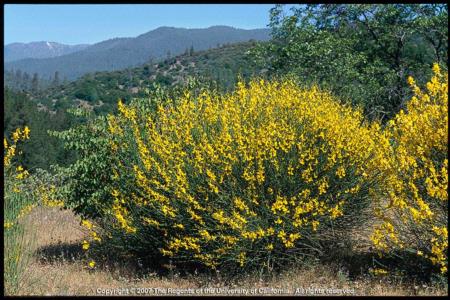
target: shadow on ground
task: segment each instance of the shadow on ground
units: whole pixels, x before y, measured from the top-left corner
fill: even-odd
[[[77,262],[81,260],[85,257],[85,253],[82,249],[81,243],[67,243],[59,242],[59,243],[46,246],[40,247],[36,250],[34,254],[37,258],[40,263],[45,264],[66,263],[68,262],[73,263]]]
[[[371,249],[367,251],[336,251],[327,256],[325,256],[320,260],[322,264],[338,265],[348,272],[349,279],[355,279],[370,274],[370,269],[383,269],[388,271],[388,277],[393,278],[401,278],[401,281],[415,283],[430,283],[438,273],[438,268],[434,266],[426,259],[418,256],[414,253],[407,251],[392,251],[388,253],[377,253]]]
[[[37,248],[34,253],[36,260],[43,265],[76,264],[87,265],[90,260],[94,260],[96,263],[95,269],[102,271],[108,272],[115,276],[127,278],[131,280],[138,280],[149,276],[168,277],[166,278],[177,277],[187,277],[191,275],[204,274],[208,273],[208,270],[199,265],[188,263],[175,265],[168,259],[161,256],[153,256],[141,257],[134,255],[125,255],[116,251],[107,250],[98,245],[91,245],[88,252],[83,250],[81,241],[69,243],[67,242],[62,242]]]
[[[60,243],[43,247],[36,250],[35,254],[41,264],[74,263],[87,264],[88,260],[92,259],[96,261],[96,269],[109,272],[118,276],[134,280],[150,276],[154,276],[170,278],[176,276],[182,278],[193,278],[193,276],[204,278],[213,278],[217,277],[218,272],[214,272],[194,263],[174,263],[169,259],[153,254],[145,257],[134,255],[124,255],[119,252],[106,249],[101,246],[92,246],[88,252],[83,251],[81,242],[75,243]],[[368,251],[364,252],[348,251],[337,251],[333,251],[318,260],[315,260],[314,264],[326,265],[335,270],[344,270],[347,274],[349,280],[355,280],[361,277],[368,276],[370,269],[381,268],[389,271],[389,277],[393,279],[400,278],[402,282],[427,283],[433,280],[436,269],[427,260],[418,258],[415,254],[407,252],[386,253],[381,257],[374,252]],[[220,276],[223,281],[237,281],[239,277],[238,273],[221,270]],[[304,262],[300,261],[288,268],[301,268],[306,265],[311,265],[311,261]],[[270,274],[265,274],[271,277],[279,273],[278,269]],[[254,270],[255,274],[261,270]],[[254,272],[250,270],[247,274]]]

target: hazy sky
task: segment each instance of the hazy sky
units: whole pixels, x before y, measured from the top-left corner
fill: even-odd
[[[17,5],[4,5],[5,19],[4,17],[5,44],[16,42],[50,41],[68,44],[93,43],[116,37],[134,37],[161,26],[167,26],[193,28],[203,28],[215,25],[227,25],[243,29],[265,28],[269,22],[269,10],[275,5],[269,4],[224,4],[220,5],[192,4],[180,5],[182,4],[110,5]]]

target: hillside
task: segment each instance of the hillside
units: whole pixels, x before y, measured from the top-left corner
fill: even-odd
[[[118,71],[106,72],[98,72],[91,74],[87,74],[75,81],[47,89],[41,92],[39,96],[35,96],[34,100],[39,104],[39,109],[52,111],[69,107],[75,105],[84,105],[92,108],[97,112],[109,112],[114,109],[119,98],[127,101],[133,97],[145,97],[144,89],[151,87],[155,83],[165,86],[174,86],[185,81],[190,75],[210,81],[216,81],[221,89],[228,90],[232,88],[238,76],[241,75],[245,78],[260,74],[261,70],[252,64],[247,56],[248,51],[258,43],[254,42],[243,42],[203,51],[187,53],[156,63],[146,64],[136,67]]]
[[[75,79],[87,73],[99,71],[113,71],[136,66],[151,61],[159,61],[165,58],[181,54],[192,47],[195,51],[208,49],[222,44],[249,41],[249,40],[264,41],[269,39],[269,29],[244,30],[226,26],[214,26],[203,29],[191,29],[168,27],[161,27],[134,38],[117,38],[105,41],[92,45],[81,51],[56,57],[40,59],[26,59],[5,63],[5,70],[19,69],[30,74],[38,73],[40,77],[48,78],[54,75],[57,70],[62,78],[66,77],[70,80]]]

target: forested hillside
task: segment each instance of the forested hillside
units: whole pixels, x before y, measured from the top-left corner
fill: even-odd
[[[42,168],[47,169],[50,165],[55,164],[63,165],[75,160],[74,153],[70,151],[64,150],[63,146],[60,141],[48,135],[46,130],[60,130],[67,129],[77,124],[72,115],[63,110],[58,110],[51,112],[40,110],[36,103],[31,100],[29,95],[24,93],[16,92],[6,88],[4,92],[4,134],[5,136],[16,128],[26,126],[34,128],[31,140],[22,145],[23,154],[20,159],[20,163],[28,168],[32,172],[37,168]]]
[[[73,53],[56,57],[39,59],[26,59],[5,63],[5,70],[15,70],[19,69],[30,74],[36,73],[41,77],[48,78],[58,71],[62,79],[65,77],[70,80],[75,79],[89,72],[118,70],[139,65],[151,61],[156,61],[182,54],[187,49],[204,50],[228,43],[242,42],[252,40],[263,41],[269,39],[269,29],[244,30],[226,26],[214,26],[203,29],[191,29],[168,27],[161,27],[134,38],[115,38],[92,45],[83,50]]]

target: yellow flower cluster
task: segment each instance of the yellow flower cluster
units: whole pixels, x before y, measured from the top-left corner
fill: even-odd
[[[117,197],[114,201],[114,204],[112,208],[114,215],[116,219],[119,223],[121,228],[122,228],[128,233],[134,233],[136,232],[136,228],[129,226],[129,223],[126,218],[128,214],[128,212],[126,208],[122,206]],[[122,202],[124,202],[123,199]]]
[[[375,276],[383,276],[388,274],[388,271],[384,269],[376,268],[374,269],[370,269],[370,273],[374,275]]]
[[[379,169],[390,165],[384,154],[389,151],[389,141],[379,124],[364,124],[361,112],[339,103],[328,93],[317,88],[301,89],[292,81],[272,82],[254,80],[247,85],[240,81],[234,93],[221,95],[202,90],[197,98],[187,92],[173,104],[159,104],[155,110],[141,109],[141,105],[125,105],[120,101],[118,105],[119,115],[107,117],[111,144],[117,154],[114,175],[116,185],[112,195],[115,200],[112,209],[124,232],[140,235],[148,232],[161,232],[161,252],[165,255],[184,255],[197,258],[212,267],[227,259],[243,265],[266,253],[296,248],[306,233],[326,231],[325,221],[332,219],[337,222],[343,214],[358,217],[362,212],[353,207],[364,207],[361,203],[369,186],[376,183],[378,179],[366,180],[368,176],[376,176]]]
[[[89,234],[92,238],[95,242],[96,241],[100,242],[101,240],[101,239],[98,234],[94,229],[96,226],[92,224],[93,223],[88,220],[82,220],[81,223],[81,225],[89,230]]]
[[[48,185],[42,184],[44,185],[39,186],[38,191],[39,191],[39,195],[41,199],[43,205],[49,207],[62,207],[64,206],[64,202],[62,200],[58,200],[55,195],[56,195],[56,186],[54,185]]]
[[[23,167],[22,166],[18,166],[17,168],[16,166],[16,178],[20,180],[20,179],[24,179],[28,177],[29,175],[28,171],[23,169]]]
[[[29,214],[32,210],[34,208],[38,205],[36,204],[30,204],[21,209],[18,215],[18,219],[19,219]]]
[[[14,224],[13,222],[7,221],[5,219],[4,224],[4,229],[8,229],[12,227]]]
[[[448,264],[447,260],[448,238],[448,232],[447,227],[441,227],[433,226],[432,230],[435,235],[431,240],[432,247],[431,248],[431,253],[430,257],[429,257],[433,264],[441,266],[440,267],[441,272],[445,274],[447,271],[447,264]]]
[[[81,220],[81,225],[85,228],[89,230],[89,234],[91,238],[95,241],[101,242],[99,241],[102,241],[97,232],[94,228],[98,227],[91,222],[91,221],[84,219]],[[84,251],[88,251],[91,247],[91,243],[87,240],[83,240],[81,246]],[[92,269],[94,268],[96,264],[94,260],[90,260],[88,264],[88,268]]]
[[[389,171],[384,170],[388,182],[389,204],[378,212],[380,218],[385,219],[384,224],[377,225],[372,240],[379,249],[386,249],[400,245],[412,248],[422,256],[429,258],[432,262],[440,267],[444,274],[447,269],[447,258],[448,236],[446,228],[448,220],[448,75],[441,72],[439,67],[436,63],[433,67],[434,75],[426,85],[426,90],[421,90],[411,76],[408,80],[414,95],[407,105],[406,111],[400,111],[396,117],[389,122],[386,132],[390,137],[393,143],[389,161],[391,167]],[[395,222],[386,220],[386,216],[395,216]],[[427,247],[419,246],[428,243]]]
[[[82,243],[82,249],[86,251],[88,250],[90,245],[88,241],[84,240]]]
[[[11,220],[7,220],[5,216],[4,225],[4,229],[9,229],[16,225],[19,220],[24,217],[28,215],[37,205],[36,203],[32,203],[34,204],[29,204],[22,207],[19,211]]]
[[[29,135],[30,131],[28,127],[26,125],[23,130],[21,128],[17,128],[12,134],[12,138],[13,142],[10,146],[6,138],[4,138],[4,166],[5,168],[9,166],[11,162],[11,160],[15,155],[16,151],[17,143],[20,140],[25,140],[29,139]]]

